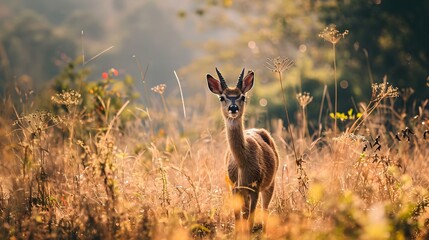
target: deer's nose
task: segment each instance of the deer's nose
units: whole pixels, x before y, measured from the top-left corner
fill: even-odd
[[[234,105],[230,105],[228,109],[228,110],[230,113],[234,113],[234,114],[238,112],[239,111],[239,107],[237,105],[233,104]]]

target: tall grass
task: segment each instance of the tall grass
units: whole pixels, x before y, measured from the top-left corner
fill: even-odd
[[[109,82],[93,91],[92,85],[83,85],[82,92],[66,90],[53,94],[50,110],[29,111],[29,106],[17,107],[7,99],[0,103],[1,158],[0,183],[0,239],[11,239],[229,239],[234,238],[233,200],[225,181],[226,171],[223,160],[226,144],[220,115],[213,118],[209,111],[189,115],[186,120],[182,122],[180,100],[154,96],[151,102],[164,101],[161,105],[137,106],[122,94],[110,93]],[[373,84],[373,98],[364,110],[361,118],[344,122],[349,128],[334,138],[323,136],[316,141],[302,129],[290,128],[286,130],[275,118],[270,125],[278,143],[283,167],[277,174],[275,196],[270,209],[265,233],[257,232],[250,237],[262,239],[370,239],[415,238],[424,239],[429,237],[429,164],[428,109],[422,104],[417,121],[408,121],[395,111],[394,105],[385,105],[382,100],[397,96],[398,91],[386,83]],[[287,136],[292,134],[297,141],[310,142],[302,151],[298,159],[289,149]],[[262,213],[257,212],[256,219],[262,222]],[[166,111],[165,104],[177,101]],[[87,100],[98,107],[90,109]],[[198,106],[187,105],[190,111]],[[392,113],[378,109],[391,109]],[[26,104],[35,104],[30,99]],[[338,155],[334,162],[333,153]],[[249,119],[257,117],[250,114]],[[207,109],[217,108],[210,105]]]

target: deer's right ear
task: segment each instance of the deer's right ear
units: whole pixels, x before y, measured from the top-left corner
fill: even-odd
[[[207,74],[207,80],[208,86],[211,92],[218,95],[221,95],[223,91],[221,85],[220,81],[216,79],[209,74]]]

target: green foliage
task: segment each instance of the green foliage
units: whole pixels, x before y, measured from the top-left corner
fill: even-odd
[[[84,110],[87,115],[88,119],[93,119],[94,123],[89,123],[88,129],[95,128],[101,124],[107,125],[114,115],[128,100],[133,101],[133,106],[144,108],[136,101],[141,97],[134,87],[135,85],[134,79],[131,76],[127,75],[122,79],[117,78],[118,74],[117,70],[113,68],[106,72],[106,78],[101,78],[95,81],[88,81],[89,69],[81,65],[80,60],[76,60],[68,64],[54,80],[52,86],[53,92],[60,92],[65,90],[72,91],[80,91],[82,101],[79,104],[78,112]],[[127,112],[120,116],[123,121],[129,120],[132,116]],[[60,103],[60,106],[63,105],[67,107],[65,103]],[[56,107],[56,112],[60,110]],[[143,115],[139,115],[144,117],[144,112]]]

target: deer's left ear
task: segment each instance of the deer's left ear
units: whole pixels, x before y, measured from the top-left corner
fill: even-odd
[[[243,94],[244,94],[249,91],[253,87],[254,79],[254,72],[252,71],[248,71],[247,75],[244,77],[241,90]]]

